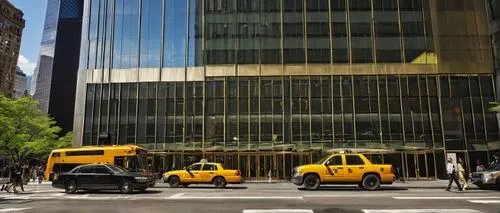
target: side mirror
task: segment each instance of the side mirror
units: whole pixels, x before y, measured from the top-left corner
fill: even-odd
[[[110,175],[113,175],[115,173],[112,171],[108,171],[109,176]]]

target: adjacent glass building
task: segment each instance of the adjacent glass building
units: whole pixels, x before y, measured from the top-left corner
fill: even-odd
[[[33,98],[39,100],[39,107],[44,114],[49,114],[63,130],[59,134],[63,135],[72,130],[73,126],[73,118],[75,102],[76,81],[78,73],[81,35],[82,31],[82,21],[84,0],[48,0],[47,3],[45,21],[38,62],[33,75],[32,84],[32,90]]]
[[[271,169],[275,178],[289,178],[294,166],[314,162],[329,151],[340,148],[376,149],[381,151],[369,155],[373,162],[392,164],[399,168],[400,175],[410,179],[431,179],[445,176],[446,155],[453,154],[467,161],[467,166],[474,169],[478,162],[486,165],[492,153],[500,148],[497,115],[488,111],[489,103],[496,100],[492,55],[484,2],[475,0],[163,0],[85,0],[74,126],[74,145],[137,144],[154,152],[150,159],[155,170],[180,168],[203,158],[224,163],[226,167],[241,170],[245,178],[265,178]]]

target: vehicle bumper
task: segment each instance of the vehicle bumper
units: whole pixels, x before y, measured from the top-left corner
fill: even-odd
[[[150,187],[150,183],[148,182],[137,182],[132,184],[132,188],[136,189],[145,188],[146,188]]]
[[[239,184],[244,182],[243,178],[240,176],[235,176],[233,177],[226,177],[226,181],[229,183],[234,184]]]
[[[293,176],[292,179],[291,179],[294,184],[299,186],[303,184],[303,177],[304,176],[300,175],[297,174]]]
[[[495,178],[481,177],[473,177],[471,180],[472,183],[478,185],[494,185],[496,183],[496,179]]]

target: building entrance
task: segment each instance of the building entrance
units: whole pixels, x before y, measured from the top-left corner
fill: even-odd
[[[406,178],[411,179],[421,180],[434,179],[435,177],[435,172],[434,166],[435,162],[434,159],[434,155],[430,152],[409,152],[404,154],[406,163],[405,162],[406,168]]]

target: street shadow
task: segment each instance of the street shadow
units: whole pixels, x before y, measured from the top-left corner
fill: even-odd
[[[181,187],[183,186],[176,188],[172,188],[168,186],[156,186],[152,188],[163,188],[180,189],[184,189],[188,190],[193,189],[211,190],[218,189],[216,190],[234,189],[240,190],[247,189],[249,188],[245,186],[228,186],[224,188],[216,188],[212,186],[203,186],[191,185],[187,187]]]
[[[116,190],[98,190],[100,191],[94,190],[81,190],[74,194],[80,194],[78,195],[87,194],[119,194],[126,195],[128,194],[123,194]],[[131,193],[129,194],[157,194],[162,193],[162,191],[150,189],[145,190],[147,191],[141,192],[135,190]]]
[[[355,186],[322,186],[315,191],[368,191],[366,190],[358,188],[360,187]],[[374,191],[405,191],[409,189],[405,187],[386,186],[382,186],[378,189]],[[308,191],[307,189],[303,188],[298,188],[299,190],[304,191]]]

